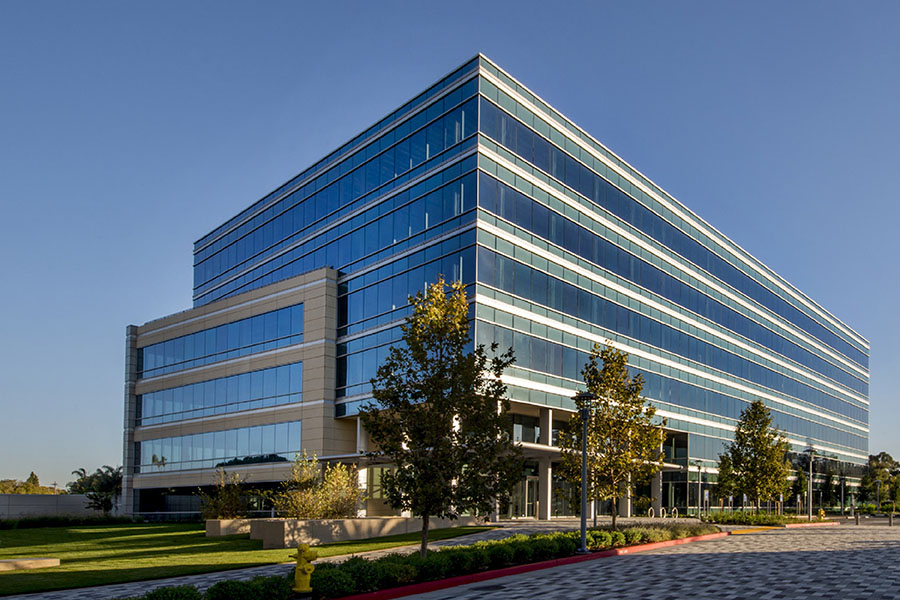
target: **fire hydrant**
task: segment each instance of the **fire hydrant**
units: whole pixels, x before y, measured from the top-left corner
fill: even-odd
[[[818,517],[820,521],[823,521],[824,520],[826,515],[824,510],[823,509],[819,509],[818,512]]]
[[[311,575],[315,568],[311,561],[317,560],[317,552],[310,549],[308,544],[299,544],[297,548],[297,553],[289,556],[292,558],[296,558],[297,564],[294,577],[295,581],[293,591],[300,593],[309,593],[313,591],[310,585]]]

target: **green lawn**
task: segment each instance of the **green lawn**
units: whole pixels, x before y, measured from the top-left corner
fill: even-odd
[[[24,557],[50,557],[62,560],[60,567],[27,571],[0,572],[0,595],[34,592],[161,578],[285,562],[290,562],[291,549],[263,550],[261,541],[249,539],[247,535],[206,538],[202,524],[131,524],[123,525],[81,526],[0,531],[0,559]],[[363,552],[414,544],[420,540],[420,532],[365,540],[328,544],[316,547],[320,557]],[[430,531],[429,539],[438,540],[484,531],[491,527],[460,527]]]

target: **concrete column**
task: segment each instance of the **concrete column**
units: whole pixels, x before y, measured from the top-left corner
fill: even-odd
[[[651,479],[651,487],[652,507],[654,512],[657,517],[660,516],[663,504],[662,501],[662,477],[663,479],[662,470],[658,474]]]
[[[551,517],[552,495],[552,464],[549,457],[540,458],[538,467],[539,475],[538,511],[537,516],[539,520],[549,520]],[[542,425],[541,435],[543,438],[544,432]]]
[[[552,439],[553,408],[541,408],[539,420],[540,432],[539,443],[543,445],[551,445]]]
[[[135,386],[137,379],[137,351],[136,344],[138,327],[130,324],[126,329],[125,360],[124,410],[123,439],[123,470],[122,495],[119,501],[119,514],[130,516],[134,513],[134,499],[133,480],[135,469],[135,450],[134,433],[136,417],[136,403]]]

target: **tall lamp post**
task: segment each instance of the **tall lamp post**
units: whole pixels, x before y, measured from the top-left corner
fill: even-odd
[[[695,460],[690,463],[698,468],[698,518],[701,518],[702,514],[702,467],[703,463],[699,460]]]
[[[816,452],[814,448],[810,447],[803,451],[809,455],[809,467],[808,490],[808,520],[812,522],[812,505],[813,507],[812,490],[813,463]]]
[[[581,516],[580,543],[579,553],[587,553],[586,540],[587,514],[586,515],[587,505],[587,440],[588,422],[590,415],[591,402],[597,398],[594,394],[586,391],[581,391],[576,394],[574,398],[577,404],[581,404],[580,414],[582,421],[582,452],[581,487]]]

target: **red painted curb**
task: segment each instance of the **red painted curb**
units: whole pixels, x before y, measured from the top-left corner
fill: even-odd
[[[630,554],[698,541],[712,540],[728,536],[728,531],[686,538],[619,548],[539,562],[520,565],[476,573],[371,592],[342,597],[341,600],[389,600],[415,594],[430,592],[471,583],[475,583],[496,578],[525,573],[560,566],[626,554]]]
[[[824,521],[822,522],[794,523],[785,524],[783,528],[797,528],[808,527],[831,526],[837,526],[841,523],[837,521]]]

